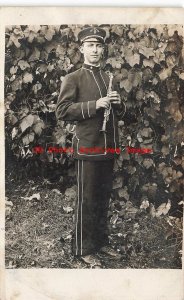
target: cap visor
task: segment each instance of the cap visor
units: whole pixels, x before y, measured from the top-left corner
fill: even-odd
[[[99,42],[104,43],[104,39],[102,37],[96,36],[91,36],[89,37],[85,37],[82,41],[82,43],[87,42]]]

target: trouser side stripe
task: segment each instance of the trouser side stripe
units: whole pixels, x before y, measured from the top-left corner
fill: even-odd
[[[81,175],[82,189],[81,204],[81,256],[82,254],[82,211],[83,199],[83,160],[82,162],[82,169],[81,173],[82,173]]]
[[[77,217],[76,224],[76,256],[78,253],[78,217],[79,203],[79,159],[78,162],[78,174],[77,178],[78,188],[78,197],[77,210],[77,214],[76,219]]]

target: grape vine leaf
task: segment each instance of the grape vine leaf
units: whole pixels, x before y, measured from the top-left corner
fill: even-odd
[[[26,83],[32,83],[33,79],[33,75],[30,73],[26,72],[25,74],[24,72],[23,78],[23,82]]]
[[[44,130],[45,125],[43,121],[41,120],[32,126],[34,127],[32,128],[35,133],[39,135],[41,135],[43,128]]]
[[[31,114],[30,114],[24,118],[20,124],[20,127],[22,131],[22,134],[28,127],[32,126],[32,125],[34,121],[34,116]]]
[[[35,136],[33,132],[28,134],[22,138],[22,141],[24,145],[28,145],[32,142],[34,141],[34,136]]]
[[[25,70],[25,69],[30,67],[30,66],[27,61],[23,60],[21,60],[18,62],[18,66],[22,69],[20,70]]]

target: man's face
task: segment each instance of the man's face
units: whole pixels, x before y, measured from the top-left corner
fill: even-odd
[[[104,49],[103,44],[96,39],[91,39],[84,41],[84,42],[80,49],[81,53],[83,53],[84,57],[84,62],[88,64],[98,65],[101,59]]]

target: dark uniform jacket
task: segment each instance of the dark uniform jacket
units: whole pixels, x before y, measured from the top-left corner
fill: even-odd
[[[114,158],[114,153],[118,147],[118,137],[117,114],[120,107],[112,104],[112,107],[106,127],[106,133],[100,131],[102,127],[104,116],[104,108],[96,109],[96,100],[106,96],[109,83],[109,76],[99,67],[83,64],[82,68],[70,74],[66,75],[62,83],[60,92],[56,108],[56,117],[58,120],[77,121],[76,128],[73,138],[74,158],[85,160],[106,160]]]

